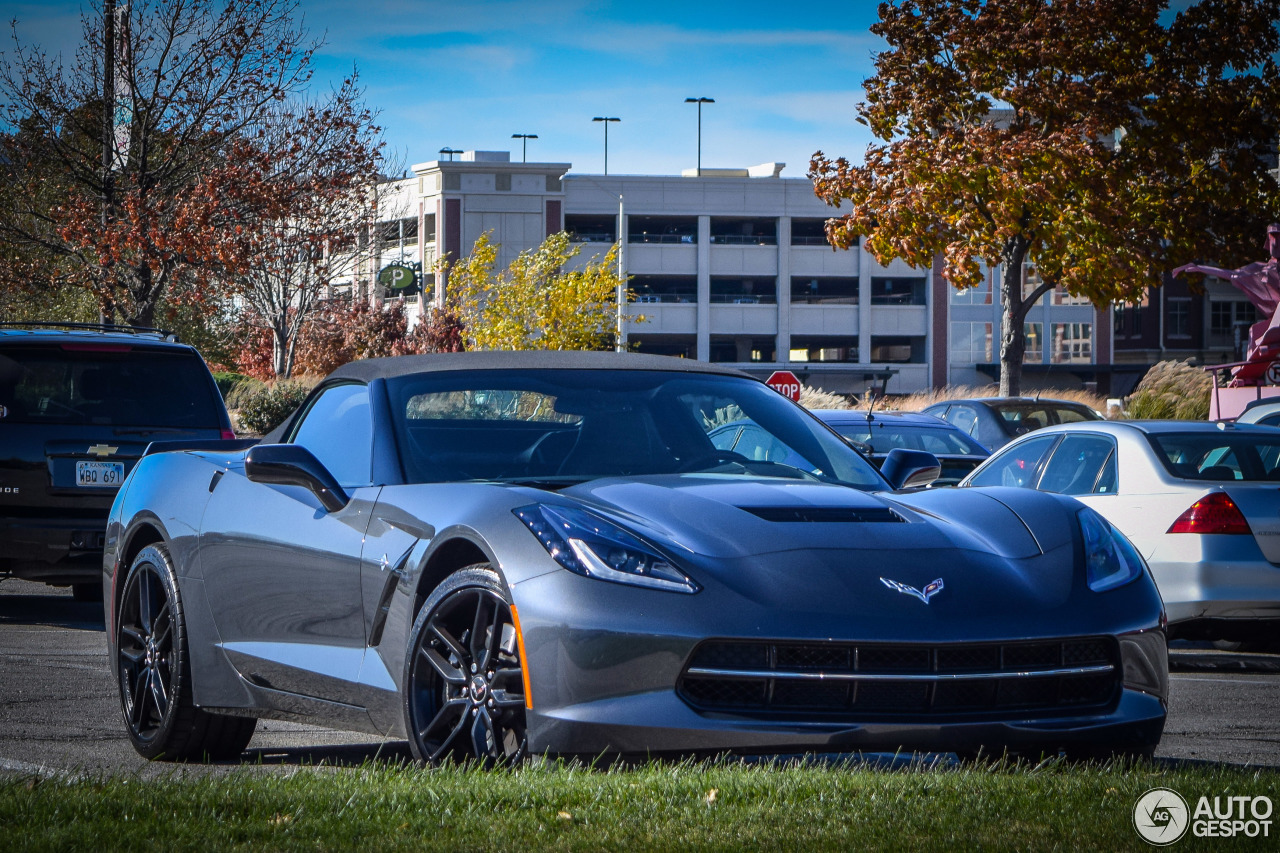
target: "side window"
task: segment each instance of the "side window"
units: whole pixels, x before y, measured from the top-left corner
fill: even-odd
[[[1057,417],[1057,422],[1062,423],[1066,423],[1083,422],[1090,419],[1085,415],[1073,409],[1061,408],[1053,411]]]
[[[310,450],[344,488],[369,485],[371,481],[372,433],[368,387],[357,384],[344,384],[329,388],[316,398],[305,414],[291,441]]]
[[[1068,435],[1059,443],[1048,463],[1038,486],[1040,490],[1069,495],[1084,495],[1093,493],[1102,486],[1102,471],[1108,460],[1113,457],[1114,443],[1106,437],[1093,435]],[[1109,491],[1113,493],[1115,486],[1114,463],[1112,464]]]
[[[1057,440],[1057,436],[1051,435],[1029,440],[996,455],[968,485],[975,486],[998,486],[1033,487],[1037,469],[1042,459]]]
[[[974,412],[966,406],[952,406],[946,413],[945,419],[962,431],[972,436],[976,435],[977,425],[977,419]]]
[[[1098,494],[1115,494],[1118,488],[1117,466],[1116,459],[1117,453],[1113,450],[1109,456],[1104,466],[1094,491]]]

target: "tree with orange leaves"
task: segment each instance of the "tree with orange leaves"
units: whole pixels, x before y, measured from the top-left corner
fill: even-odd
[[[288,159],[296,154],[296,141],[261,134],[263,119],[310,85],[312,56],[320,43],[309,38],[297,19],[298,0],[159,0],[131,5],[108,22],[96,2],[82,17],[83,43],[69,66],[13,36],[13,48],[0,59],[0,115],[11,131],[0,136],[0,156],[10,202],[0,206],[0,239],[17,255],[35,260],[0,267],[0,284],[11,288],[53,284],[87,289],[105,317],[143,326],[154,323],[158,304],[171,293],[197,303],[242,273],[263,244],[258,230],[278,219]],[[115,153],[104,166],[103,136],[104,110],[116,112]],[[108,24],[118,32],[114,75],[104,73]],[[104,92],[113,88],[115,97],[108,104]]]
[[[1002,269],[1001,395],[1020,393],[1026,312],[1058,285],[1103,307],[1115,301],[1136,301],[1171,268],[1196,258],[1236,259],[1254,253],[1262,225],[1277,215],[1277,183],[1268,171],[1280,125],[1280,88],[1273,57],[1280,45],[1275,28],[1280,7],[1278,0],[1205,1],[1171,16],[1165,0],[898,0],[880,5],[880,20],[872,29],[889,43],[879,55],[859,117],[877,136],[862,165],[816,153],[809,169],[818,195],[833,205],[848,201],[852,211],[828,223],[831,244],[846,249],[864,235],[866,248],[883,264],[896,257],[926,268],[941,255],[944,275],[959,290],[980,283],[980,261]],[[1023,264],[1033,263],[1044,283],[1023,293]]]

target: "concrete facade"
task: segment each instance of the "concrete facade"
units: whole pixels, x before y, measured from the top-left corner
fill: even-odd
[[[807,178],[781,178],[782,163],[737,170],[703,170],[703,176],[633,176],[572,174],[568,163],[513,163],[506,152],[465,152],[460,159],[415,164],[411,175],[386,185],[379,206],[383,237],[378,252],[355,278],[369,281],[381,266],[402,259],[430,271],[439,257],[463,258],[483,232],[492,232],[501,267],[551,234],[565,229],[582,247],[581,262],[602,254],[622,235],[623,266],[635,298],[630,313],[644,315],[645,322],[629,322],[625,333],[633,349],[726,363],[762,376],[780,368],[793,371],[807,384],[833,392],[861,394],[869,388],[904,394],[944,384],[985,384],[993,380],[981,368],[998,360],[999,288],[956,293],[936,271],[913,268],[898,260],[885,267],[859,247],[837,252],[826,243],[821,226],[835,211],[817,198]],[[1067,385],[1088,381],[1099,361],[1110,361],[1109,312],[1101,323],[1093,307],[1050,295],[1028,317],[1040,345],[1028,352],[1028,361],[1044,366]],[[444,295],[447,283],[437,274],[407,306],[413,316]]]

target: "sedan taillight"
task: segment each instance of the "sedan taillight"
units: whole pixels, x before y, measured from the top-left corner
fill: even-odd
[[[222,440],[235,440],[236,436],[235,432],[229,429],[223,428],[220,432],[220,436]]]
[[[1221,534],[1251,534],[1251,530],[1245,517],[1233,500],[1224,492],[1212,492],[1191,505],[1169,528],[1168,533]]]

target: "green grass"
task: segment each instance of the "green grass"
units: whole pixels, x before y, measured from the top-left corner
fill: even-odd
[[[1202,795],[1264,795],[1280,801],[1280,773],[1213,766],[1069,767],[1055,761],[1037,767],[1006,765],[881,769],[857,763],[754,765],[685,762],[606,771],[560,766],[488,771],[465,767],[430,769],[372,764],[357,768],[302,767],[284,776],[252,768],[223,773],[183,774],[148,782],[130,777],[65,780],[11,778],[0,781],[0,848],[7,850],[501,850],[766,850],[777,851],[970,849],[1065,850],[1149,849],[1131,827],[1131,812],[1138,797],[1152,787],[1172,787],[1192,804]],[[1188,833],[1176,848],[1265,849],[1276,842],[1261,839],[1195,839]]]

